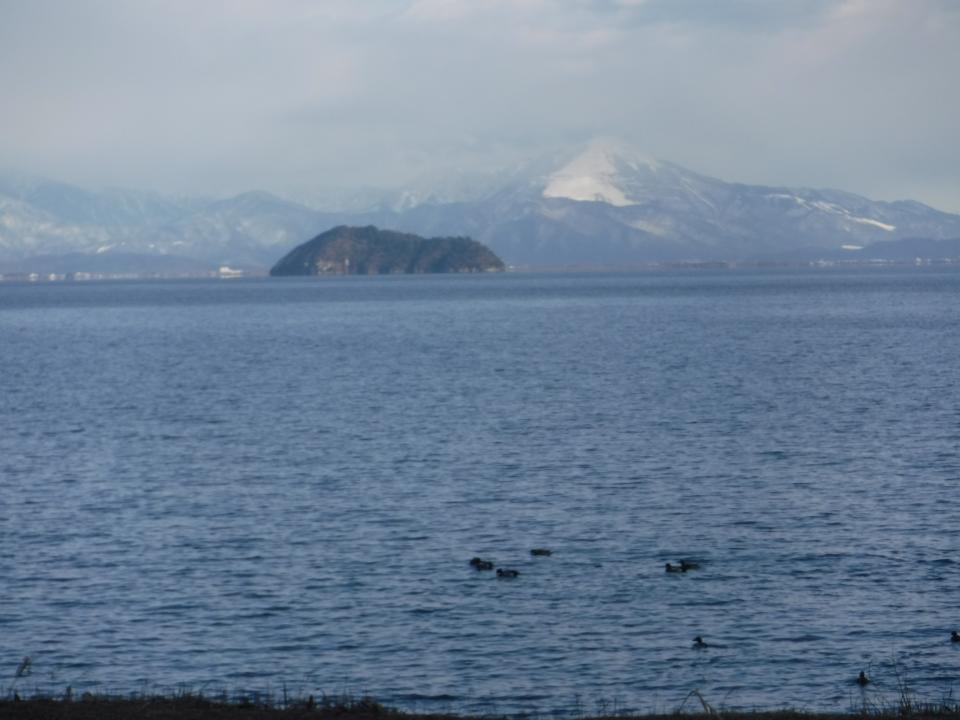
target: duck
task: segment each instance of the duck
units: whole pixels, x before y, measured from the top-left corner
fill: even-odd
[[[485,571],[493,570],[494,566],[492,561],[484,560],[478,557],[475,557],[470,560],[469,564],[473,567],[478,570]]]
[[[545,548],[535,548],[530,550],[530,554],[533,556],[551,556],[553,552],[549,549]]]
[[[861,670],[858,677],[856,681],[859,686],[865,686],[872,681],[866,676],[864,671]]]
[[[686,572],[681,566],[677,565],[673,565],[668,562],[665,565],[665,571],[668,573],[673,573]]]
[[[699,569],[700,567],[699,563],[694,562],[683,559],[679,561],[681,570],[685,572],[691,570]]]
[[[959,632],[955,630],[953,632],[952,630],[950,641],[956,643],[960,643],[960,633],[957,633]]]
[[[496,573],[497,577],[504,578],[515,578],[519,576],[519,572],[515,569],[511,569],[497,568]]]
[[[703,640],[701,636],[697,635],[693,640],[693,648],[698,649],[704,649],[708,647],[708,644]]]

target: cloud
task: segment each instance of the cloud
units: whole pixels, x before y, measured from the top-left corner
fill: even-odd
[[[763,1],[623,0],[327,0],[243,0],[214,2],[90,0],[39,0],[30,3],[0,2],[0,87],[4,88],[4,132],[0,134],[0,162],[79,181],[226,192],[258,187],[303,194],[325,185],[399,183],[438,164],[487,164],[595,135],[620,135],[649,152],[713,175],[742,181],[835,186],[889,198],[916,195],[944,206],[960,194],[954,170],[960,158],[951,120],[960,110],[960,99],[950,90],[951,74],[960,64],[960,5],[934,0]]]

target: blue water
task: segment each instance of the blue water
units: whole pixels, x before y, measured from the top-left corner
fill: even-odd
[[[364,693],[401,708],[486,713],[675,710],[695,688],[714,706],[843,710],[897,699],[899,676],[919,698],[942,700],[960,681],[960,644],[949,643],[949,631],[960,626],[960,271],[867,269],[856,271],[710,271],[607,275],[508,275],[21,285],[0,285],[0,678],[11,678],[24,654],[33,658],[33,674],[14,681],[19,691],[223,689],[229,692]],[[521,571],[516,580],[498,579],[467,565],[475,554]],[[700,570],[667,575],[663,563],[695,558]],[[875,679],[865,692],[852,682],[861,668]],[[530,557],[530,548],[552,548],[551,558]],[[697,634],[711,647],[691,649]]]

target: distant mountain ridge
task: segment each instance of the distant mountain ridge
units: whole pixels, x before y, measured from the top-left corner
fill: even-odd
[[[423,232],[446,233],[454,226],[492,247],[510,263],[536,265],[617,265],[648,262],[746,260],[792,253],[798,248],[838,249],[845,245],[869,246],[876,242],[909,238],[943,239],[960,236],[960,217],[913,202],[878,202],[843,191],[743,185],[706,177],[669,162],[649,158],[617,142],[599,140],[568,154],[538,159],[515,169],[499,190],[462,203],[424,203],[380,220],[381,224]]]
[[[427,236],[469,236],[486,245],[510,265],[536,267],[591,266],[613,268],[660,262],[771,260],[834,254],[845,248],[880,249],[900,257],[932,246],[928,242],[960,238],[960,215],[942,212],[914,201],[880,202],[839,190],[759,186],[725,182],[643,154],[618,141],[601,139],[494,172],[432,175],[396,192],[363,193],[354,198],[343,192],[324,212],[259,191],[222,199],[174,197],[128,190],[89,191],[63,183],[20,176],[0,176],[0,267],[29,264],[33,256],[116,253],[149,257],[178,256],[208,266],[269,267],[279,256],[322,231],[338,225],[374,226]]]
[[[33,256],[57,256],[112,253],[143,256],[147,265],[151,256],[174,256],[193,259],[198,266],[235,265],[261,267],[269,265],[282,252],[332,222],[325,214],[264,192],[250,192],[226,199],[166,196],[136,191],[110,190],[94,192],[50,180],[19,178],[14,182],[0,176],[0,264],[21,265]]]

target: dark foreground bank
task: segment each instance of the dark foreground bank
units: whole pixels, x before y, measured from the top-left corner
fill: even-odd
[[[118,698],[86,695],[76,699],[31,698],[27,699],[11,698],[0,700],[0,720],[301,720],[490,720],[496,716],[471,717],[448,714],[430,714],[410,713],[388,708],[370,699],[344,701],[316,700],[312,697],[280,705],[260,703],[249,700],[232,701],[211,699],[200,696]],[[900,705],[883,708],[865,708],[847,713],[815,713],[789,710],[769,711],[717,711],[705,703],[692,712],[679,711],[670,714],[588,716],[583,714],[575,715],[576,720],[691,720],[859,720],[960,720],[960,706],[940,704],[930,705]],[[523,716],[538,720],[554,716]]]

